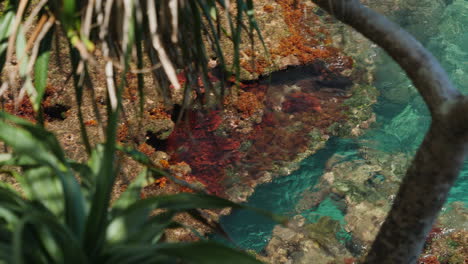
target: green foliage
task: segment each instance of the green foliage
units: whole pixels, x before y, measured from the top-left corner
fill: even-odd
[[[215,209],[241,206],[223,199],[205,194],[192,194],[184,193],[167,196],[158,196],[140,200],[140,191],[149,178],[149,169],[144,169],[137,178],[110,208],[95,206],[110,198],[96,195],[98,182],[112,186],[114,177],[107,177],[101,174],[105,162],[105,149],[101,146],[94,149],[89,161],[85,163],[72,162],[66,159],[54,136],[44,129],[4,113],[0,113],[0,117],[9,122],[0,121],[0,139],[9,145],[13,150],[13,154],[3,154],[0,160],[0,165],[20,168],[20,172],[13,170],[9,171],[20,181],[23,193],[18,194],[4,182],[0,188],[0,229],[2,233],[0,240],[0,259],[7,263],[137,263],[174,262],[178,260],[193,263],[258,263],[255,259],[247,254],[209,241],[204,241],[193,243],[166,243],[163,238],[165,229],[182,226],[172,219],[176,214],[185,212],[193,215],[196,208]],[[98,209],[105,211],[100,214],[91,212]],[[158,214],[151,213],[157,209],[161,209]],[[77,180],[76,176],[82,179],[81,185]]]
[[[228,1],[113,1],[55,0],[41,1],[23,0],[0,4],[0,72],[4,77],[0,83],[0,94],[8,88],[18,92],[18,78],[22,91],[28,94],[39,121],[36,125],[0,111],[0,140],[11,148],[11,153],[0,154],[1,172],[13,175],[21,186],[21,194],[6,183],[0,183],[0,263],[259,263],[256,259],[248,254],[213,242],[203,240],[195,243],[167,243],[163,235],[166,229],[184,227],[173,219],[177,214],[186,213],[216,230],[223,232],[217,223],[209,223],[197,209],[241,208],[241,206],[220,198],[201,193],[154,197],[142,200],[139,193],[149,180],[162,175],[142,152],[116,145],[117,127],[122,106],[121,95],[126,82],[126,74],[131,71],[137,72],[141,111],[143,110],[144,82],[141,72],[152,72],[156,82],[160,84],[161,94],[169,97],[169,82],[176,89],[180,86],[175,69],[184,69],[186,77],[185,94],[189,94],[201,78],[208,92],[213,89],[208,79],[208,54],[214,54],[223,68],[226,60],[219,44],[221,38],[230,38],[235,48],[239,48],[241,31],[246,30],[251,34],[259,31],[254,19],[252,1],[236,1],[237,13],[231,18]],[[63,31],[70,50],[71,72],[78,109],[82,141],[89,157],[87,162],[78,162],[68,159],[55,136],[42,126],[41,104],[47,85],[49,59],[54,36]],[[93,54],[97,48],[104,57],[108,101],[104,143],[92,146],[87,135],[81,110],[84,88],[93,89],[93,81],[88,72],[88,65],[98,65]],[[118,150],[144,165],[144,169],[117,201],[111,204],[111,194],[118,171],[115,161]],[[232,71],[239,72],[239,58],[237,49]],[[19,65],[3,72],[5,63],[12,65],[15,58]],[[163,174],[176,182],[194,188],[189,184],[169,175]],[[255,210],[279,221],[285,220],[260,210]],[[150,68],[143,68],[145,59],[151,63]],[[227,28],[222,25],[221,17],[225,17]],[[193,103],[185,97],[185,105]],[[247,18],[248,28],[244,23],[243,16]],[[33,31],[38,34],[25,34]]]

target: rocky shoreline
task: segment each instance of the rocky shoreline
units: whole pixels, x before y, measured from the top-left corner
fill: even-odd
[[[124,96],[125,115],[119,127],[118,139],[120,143],[135,146],[151,158],[154,164],[175,176],[209,192],[239,203],[247,202],[257,186],[290,174],[299,168],[301,161],[321,150],[332,136],[357,138],[377,120],[372,108],[377,101],[378,91],[374,84],[377,48],[365,38],[335,21],[309,1],[255,0],[255,10],[268,53],[262,53],[263,47],[259,39],[255,39],[253,48],[249,36],[245,36],[241,48],[241,82],[230,81],[223,83],[213,74],[210,80],[216,89],[225,84],[231,88],[221,105],[214,104],[185,111],[182,121],[177,123],[184,94],[174,92],[175,105],[169,107],[163,102],[146,99],[142,125],[138,118],[126,118],[136,116],[137,88],[135,75],[129,74]],[[368,249],[391,205],[393,197],[410,159],[407,154],[399,153],[390,154],[364,148],[359,151],[363,159],[356,161],[346,161],[335,155],[327,162],[326,170],[313,190],[304,193],[288,226],[276,226],[269,244],[257,257],[269,263],[357,263]],[[468,243],[468,212],[463,205],[453,204],[439,217],[439,222],[433,229],[419,263],[466,263]],[[51,71],[53,77],[46,93],[45,108],[51,110],[45,126],[55,131],[71,158],[83,157],[84,148],[79,143],[79,129],[71,90],[57,89],[67,82],[54,66]],[[95,112],[104,111],[105,88],[95,87],[96,96],[86,91],[83,105],[85,124],[93,141],[99,141],[100,135]],[[192,191],[165,178],[159,178],[144,188],[143,197],[168,193],[187,192]],[[343,222],[324,215],[312,221],[301,214],[304,210],[319,207],[325,200],[335,203],[344,216]],[[403,16],[407,12],[412,12],[415,1],[388,0],[381,3],[368,3],[382,12]],[[122,158],[122,170],[113,196],[118,196],[136,175],[139,165],[128,159]],[[396,103],[403,103],[415,94],[403,80],[400,85],[384,92],[383,97]],[[17,110],[11,101],[6,103],[6,110],[31,120],[34,114],[26,99]],[[178,229],[167,233],[168,241],[198,240],[190,231]],[[193,219],[183,215],[176,220],[188,223],[202,233],[208,232],[207,228]],[[206,215],[215,220],[231,211],[205,211]],[[215,96],[206,92],[200,79],[200,94],[209,103]],[[435,13],[443,1],[438,1],[426,16]],[[231,50],[230,41],[222,43],[224,50]],[[155,98],[153,89],[148,89],[148,98]],[[103,78],[91,69],[94,79]],[[429,1],[418,1],[420,5],[430,5]],[[179,80],[184,83],[184,74],[180,71]],[[401,78],[393,69],[389,74]],[[226,54],[227,61],[232,61],[232,55]],[[348,234],[347,238],[338,237],[337,234]]]

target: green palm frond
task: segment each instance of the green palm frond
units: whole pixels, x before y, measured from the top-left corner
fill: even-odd
[[[94,185],[99,183],[113,186],[113,178],[102,174],[103,166],[108,166],[105,160],[105,146],[94,150],[89,162],[79,163],[67,160],[52,135],[39,125],[33,125],[8,114],[0,113],[2,118],[10,123],[0,122],[0,139],[12,148],[13,154],[3,154],[0,158],[0,166],[19,167],[19,172],[14,170],[10,172],[18,177],[23,193],[18,193],[4,182],[0,187],[0,261],[11,263],[151,263],[159,260],[192,262],[197,263],[216,263],[228,261],[235,263],[259,263],[254,258],[241,252],[222,245],[206,241],[184,244],[163,242],[165,229],[184,227],[173,219],[179,213],[191,213],[198,209],[247,208],[221,198],[204,194],[193,194],[185,193],[140,199],[140,194],[148,179],[149,169],[145,168],[113,205],[109,207],[102,207],[103,202],[108,201],[110,194],[106,197],[96,194],[103,190]],[[93,213],[93,210],[103,210],[100,214]],[[81,184],[76,180],[76,176],[82,179]],[[276,218],[267,212],[268,217]]]
[[[122,94],[128,72],[137,73],[140,115],[143,110],[145,91],[143,73],[152,73],[166,102],[170,102],[171,90],[181,90],[188,96],[201,80],[207,90],[221,99],[226,91],[213,88],[209,79],[208,60],[215,56],[225,72],[239,72],[239,60],[240,34],[246,29],[250,35],[259,31],[252,14],[252,1],[235,0],[234,5],[225,0],[167,1],[137,0],[112,1],[88,0],[12,0],[0,4],[0,72],[4,77],[0,86],[0,95],[9,90],[16,95],[28,94],[39,121],[35,124],[0,111],[0,140],[11,149],[11,153],[0,154],[0,172],[12,175],[21,186],[20,193],[6,183],[0,183],[0,263],[181,263],[259,263],[254,257],[240,251],[208,241],[182,244],[164,242],[164,232],[169,228],[185,227],[173,219],[177,214],[186,213],[203,222],[207,222],[197,209],[246,208],[226,200],[202,193],[152,197],[142,200],[140,194],[148,179],[164,175],[188,187],[196,188],[156,168],[145,155],[131,148],[116,145],[117,126],[122,108]],[[48,66],[54,37],[63,34],[70,49],[68,53],[83,143],[89,158],[84,163],[68,159],[54,134],[44,128],[41,111],[49,74]],[[93,89],[94,84],[88,68],[101,66],[107,90],[107,115],[105,127],[105,142],[92,146],[85,127],[82,110],[84,89]],[[111,205],[111,194],[118,171],[116,167],[116,150],[142,164],[145,168],[121,196]],[[231,68],[227,69],[225,56],[220,42],[225,39],[230,40],[235,50]],[[285,220],[265,212],[256,210],[281,222]],[[185,74],[186,84],[179,83],[179,74]],[[192,103],[186,95],[185,108]],[[220,230],[220,226],[210,225],[215,230]],[[6,73],[5,65],[12,66]]]

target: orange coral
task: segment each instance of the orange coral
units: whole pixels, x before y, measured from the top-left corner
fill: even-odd
[[[192,193],[195,191],[185,186],[180,186],[179,189],[180,192],[185,192]]]
[[[258,99],[256,95],[251,92],[241,92],[235,103],[235,107],[241,112],[242,112],[242,117],[247,118],[253,115],[256,111],[262,107],[262,105]]]
[[[166,160],[160,160],[159,162],[162,168],[169,168],[170,166],[169,162]]]
[[[97,121],[93,119],[94,120],[89,120],[84,122],[85,126],[95,126],[97,125]]]
[[[170,119],[171,117],[171,115],[166,112],[165,111],[162,107],[156,107],[148,111],[149,117],[152,119]]]
[[[295,0],[277,0],[276,2],[282,7],[284,20],[291,35],[280,40],[278,47],[272,50],[272,54],[284,57],[291,55],[297,57],[302,64],[310,63],[318,59],[323,60],[332,65],[331,70],[342,70],[352,67],[352,59],[341,54],[340,50],[331,46],[332,42],[330,34],[325,28],[321,26],[320,18],[314,14],[313,9]],[[309,25],[314,25],[313,27]]]
[[[167,184],[167,180],[168,181],[166,177],[163,177],[156,179],[154,183],[160,187],[160,188],[164,188]]]
[[[118,142],[126,142],[128,138],[128,126],[125,122],[124,124],[119,125],[117,132],[117,136],[116,137]]]
[[[262,56],[256,56],[250,59],[241,59],[240,64],[244,69],[251,73],[256,73],[260,75],[264,73],[266,68],[270,65],[270,64],[266,58]]]
[[[249,58],[241,58],[240,63],[241,67],[251,73],[255,73],[259,75],[263,74],[264,73],[266,68],[270,66],[270,62],[263,56],[259,55],[258,53],[254,51],[250,48],[248,48],[241,51]]]
[[[33,109],[32,105],[28,96],[24,96],[22,100],[17,104],[12,100],[11,100],[5,104],[4,109],[7,112],[15,115],[33,122],[35,121],[35,113]]]
[[[138,146],[138,150],[148,156],[149,156],[153,155],[156,151],[153,147],[145,143],[143,143]]]
[[[137,75],[133,73],[127,72],[126,75],[126,85],[123,94],[123,98],[126,99],[127,99],[133,102],[137,100],[138,89],[137,76]]]
[[[274,11],[274,7],[271,5],[264,5],[263,8],[264,11],[268,13],[272,13]]]
[[[52,96],[58,92],[58,89],[54,86],[48,84],[44,93],[43,99],[41,103],[41,107],[43,108],[43,116],[46,121],[58,120],[64,120],[70,108],[69,106],[53,103]],[[30,121],[35,122],[36,114],[31,103],[29,96],[25,95],[19,103],[11,99],[6,100],[4,107],[5,111]]]

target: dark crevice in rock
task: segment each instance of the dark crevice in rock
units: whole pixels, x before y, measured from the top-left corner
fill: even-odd
[[[171,116],[171,120],[176,123],[179,119],[179,117],[181,114],[182,110],[182,106],[179,104],[174,104],[172,110]],[[180,118],[182,121],[182,116]]]
[[[151,146],[157,150],[166,152],[168,144],[167,145],[167,140],[162,140],[157,138],[157,136],[153,133],[149,131],[148,131],[146,135],[146,144],[147,144]]]
[[[65,112],[66,112],[72,107],[60,104],[54,104],[56,105],[49,106],[44,108],[44,113],[48,121],[60,120],[61,121],[65,120],[66,118]]]

